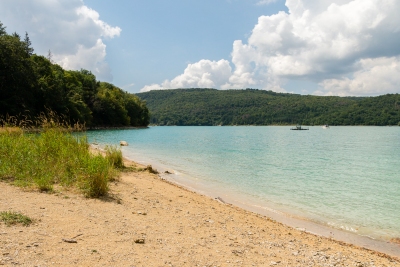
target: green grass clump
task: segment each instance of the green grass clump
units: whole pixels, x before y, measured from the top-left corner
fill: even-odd
[[[20,213],[9,211],[3,211],[5,212],[0,212],[0,220],[4,222],[7,226],[9,226],[17,224],[21,224],[25,226],[29,226],[33,221],[32,219]]]
[[[121,150],[118,147],[114,146],[107,146],[105,147],[106,155],[106,159],[116,168],[120,169],[124,168],[124,166],[122,154]]]
[[[79,188],[87,197],[98,197],[107,194],[108,190],[108,182],[116,173],[109,159],[104,158],[100,155],[94,155],[89,152],[89,145],[86,136],[75,136],[69,131],[59,126],[54,127],[43,127],[39,133],[28,133],[24,131],[15,130],[11,131],[4,130],[0,132],[0,180],[7,180],[12,182],[16,185],[26,187],[35,187],[42,191],[52,191],[55,184],[63,186]]]

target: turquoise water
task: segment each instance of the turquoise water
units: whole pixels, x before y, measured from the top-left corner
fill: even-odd
[[[151,164],[161,169],[173,170],[179,182],[200,188],[202,190],[226,195],[256,206],[265,207],[334,227],[385,240],[395,237],[400,237],[400,127],[333,127],[326,129],[311,126],[309,131],[291,131],[289,127],[202,127],[151,127],[147,129],[92,131],[87,133],[90,142],[96,142],[100,144],[119,144],[120,139],[129,142],[129,147],[123,147],[123,153],[129,158]]]

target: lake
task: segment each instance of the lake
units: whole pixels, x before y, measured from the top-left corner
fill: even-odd
[[[118,145],[120,140],[128,141],[129,146],[121,148],[125,156],[140,163],[149,164],[161,171],[169,170],[175,174],[164,177],[211,196],[219,196],[252,206],[312,221],[317,223],[371,237],[386,240],[400,236],[400,127],[374,127],[340,126],[324,129],[319,126],[309,127],[309,131],[291,131],[289,126],[270,126],[176,127],[150,127],[146,129],[108,130],[87,131],[89,142],[95,142],[103,146],[107,144]]]

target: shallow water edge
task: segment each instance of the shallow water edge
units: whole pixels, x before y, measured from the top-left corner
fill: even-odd
[[[159,171],[159,177],[193,192],[215,199],[219,199],[224,202],[246,210],[252,212],[265,216],[271,219],[300,231],[303,231],[314,235],[321,236],[342,242],[389,255],[400,258],[400,245],[384,240],[375,239],[367,236],[363,236],[353,232],[335,228],[308,220],[305,218],[299,218],[289,214],[264,206],[260,206],[255,203],[247,203],[242,201],[238,201],[234,196],[222,191],[212,190],[190,180],[184,179],[175,173],[174,170],[166,168],[157,162],[150,162],[123,156],[129,160],[144,165],[152,165],[155,169]],[[165,173],[167,170],[170,174]]]

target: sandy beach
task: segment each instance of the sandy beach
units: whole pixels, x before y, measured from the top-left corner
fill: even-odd
[[[159,175],[146,172],[124,172],[118,181],[111,184],[110,196],[100,199],[88,199],[75,192],[61,189],[52,194],[29,191],[0,182],[0,211],[10,210],[20,212],[34,219],[34,223],[28,227],[16,225],[9,227],[0,222],[0,265],[16,266],[360,266],[400,266],[399,258],[325,237],[312,234],[275,221],[265,216],[257,214],[227,203],[222,199],[211,198],[188,190],[163,179]]]

